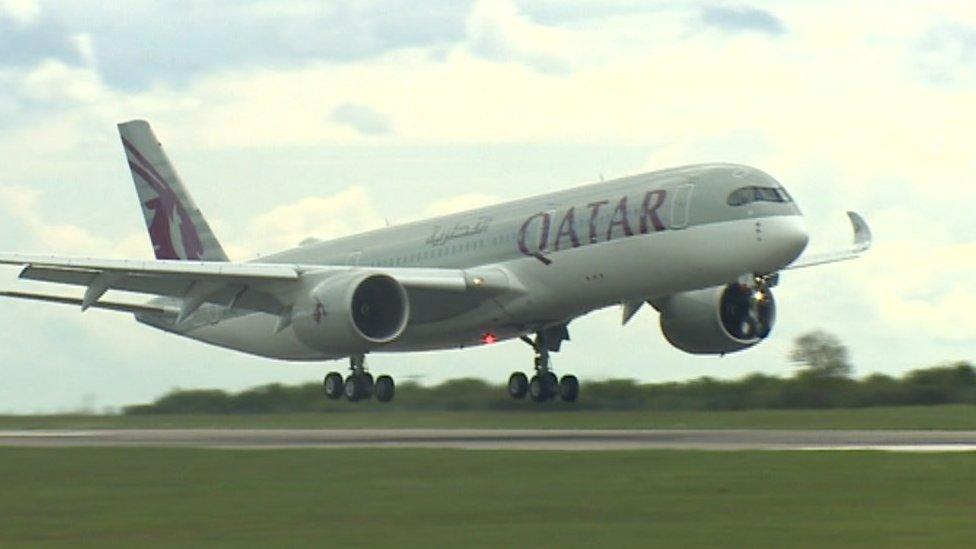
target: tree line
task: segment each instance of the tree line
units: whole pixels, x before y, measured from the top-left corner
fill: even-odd
[[[509,410],[560,409],[677,411],[826,408],[951,404],[976,404],[976,369],[970,362],[960,362],[911,371],[899,377],[875,374],[859,379],[853,377],[846,347],[833,335],[818,330],[796,338],[788,358],[798,367],[793,376],[783,377],[755,373],[736,380],[722,380],[706,377],[681,382],[639,383],[632,379],[586,382],[579,401],[570,405],[560,402],[537,405],[527,400],[517,401],[510,398],[502,385],[494,385],[478,379],[459,379],[428,387],[410,382],[398,384],[396,400],[392,403],[361,402],[353,408],[347,402],[326,400],[319,382],[292,386],[272,384],[233,393],[217,390],[175,390],[151,403],[126,407],[125,414],[234,414],[335,412],[357,410],[363,407],[406,410]]]

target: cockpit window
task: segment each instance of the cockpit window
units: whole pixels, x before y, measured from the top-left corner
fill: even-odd
[[[791,201],[791,198],[783,188],[750,186],[740,188],[730,193],[727,202],[730,206],[738,206],[758,201],[785,203]]]

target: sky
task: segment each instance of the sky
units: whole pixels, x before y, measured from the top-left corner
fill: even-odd
[[[778,322],[769,341],[725,358],[687,356],[664,342],[655,312],[647,309],[622,328],[619,307],[593,313],[570,324],[572,339],[554,359],[555,370],[588,380],[630,378],[647,381],[740,376],[753,371],[788,376],[795,368],[786,357],[794,337],[817,328],[836,334],[849,346],[856,375],[891,374],[974,357],[976,333],[976,224],[969,209],[976,199],[972,128],[976,127],[976,7],[969,1],[832,1],[722,2],[431,0],[422,3],[345,1],[59,2],[0,0],[0,250],[124,258],[151,258],[151,249],[114,125],[136,117],[149,120],[232,260],[249,260],[314,237],[323,239],[612,178],[694,162],[727,161],[754,165],[782,181],[803,209],[811,235],[810,251],[844,247],[851,237],[844,211],[861,211],[874,230],[876,246],[859,261],[785,273],[777,289]],[[176,387],[238,390],[259,384],[312,382],[345,363],[290,363],[243,355],[153,331],[118,313],[8,300],[0,302],[0,414],[110,409],[151,400]],[[425,383],[470,376],[502,383],[513,370],[532,367],[529,347],[511,342],[474,350],[369,356],[371,370]],[[4,268],[0,284],[5,289],[38,289]]]

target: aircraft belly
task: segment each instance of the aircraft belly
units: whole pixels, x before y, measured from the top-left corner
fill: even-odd
[[[253,313],[225,318],[216,323],[198,326],[184,332],[162,325],[152,324],[157,327],[186,337],[217,346],[264,357],[297,361],[322,360],[340,358],[340,356],[331,356],[306,346],[296,338],[294,331],[290,328],[275,334],[274,329],[277,322],[277,316],[261,313]]]
[[[494,302],[482,295],[467,293],[451,293],[433,290],[417,289],[408,289],[410,308],[410,325],[419,325],[437,323],[458,318],[488,304],[489,313],[494,310],[497,314],[503,313]]]

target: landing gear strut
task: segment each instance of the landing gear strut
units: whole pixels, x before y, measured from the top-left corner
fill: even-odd
[[[535,402],[539,403],[553,399],[558,395],[564,402],[573,402],[577,400],[579,392],[579,381],[574,375],[566,375],[559,379],[551,370],[550,352],[557,352],[562,341],[570,339],[565,325],[538,332],[533,340],[524,335],[519,339],[531,346],[535,352],[534,363],[535,374],[529,379],[523,372],[515,372],[510,376],[508,384],[508,394],[515,399],[522,399],[527,395]]]
[[[395,385],[393,379],[387,375],[381,375],[374,381],[373,375],[365,370],[365,355],[352,355],[350,359],[350,374],[343,379],[342,375],[337,372],[331,372],[326,375],[323,382],[325,394],[330,399],[338,399],[344,396],[351,402],[368,399],[374,396],[381,402],[390,402],[395,396]]]

